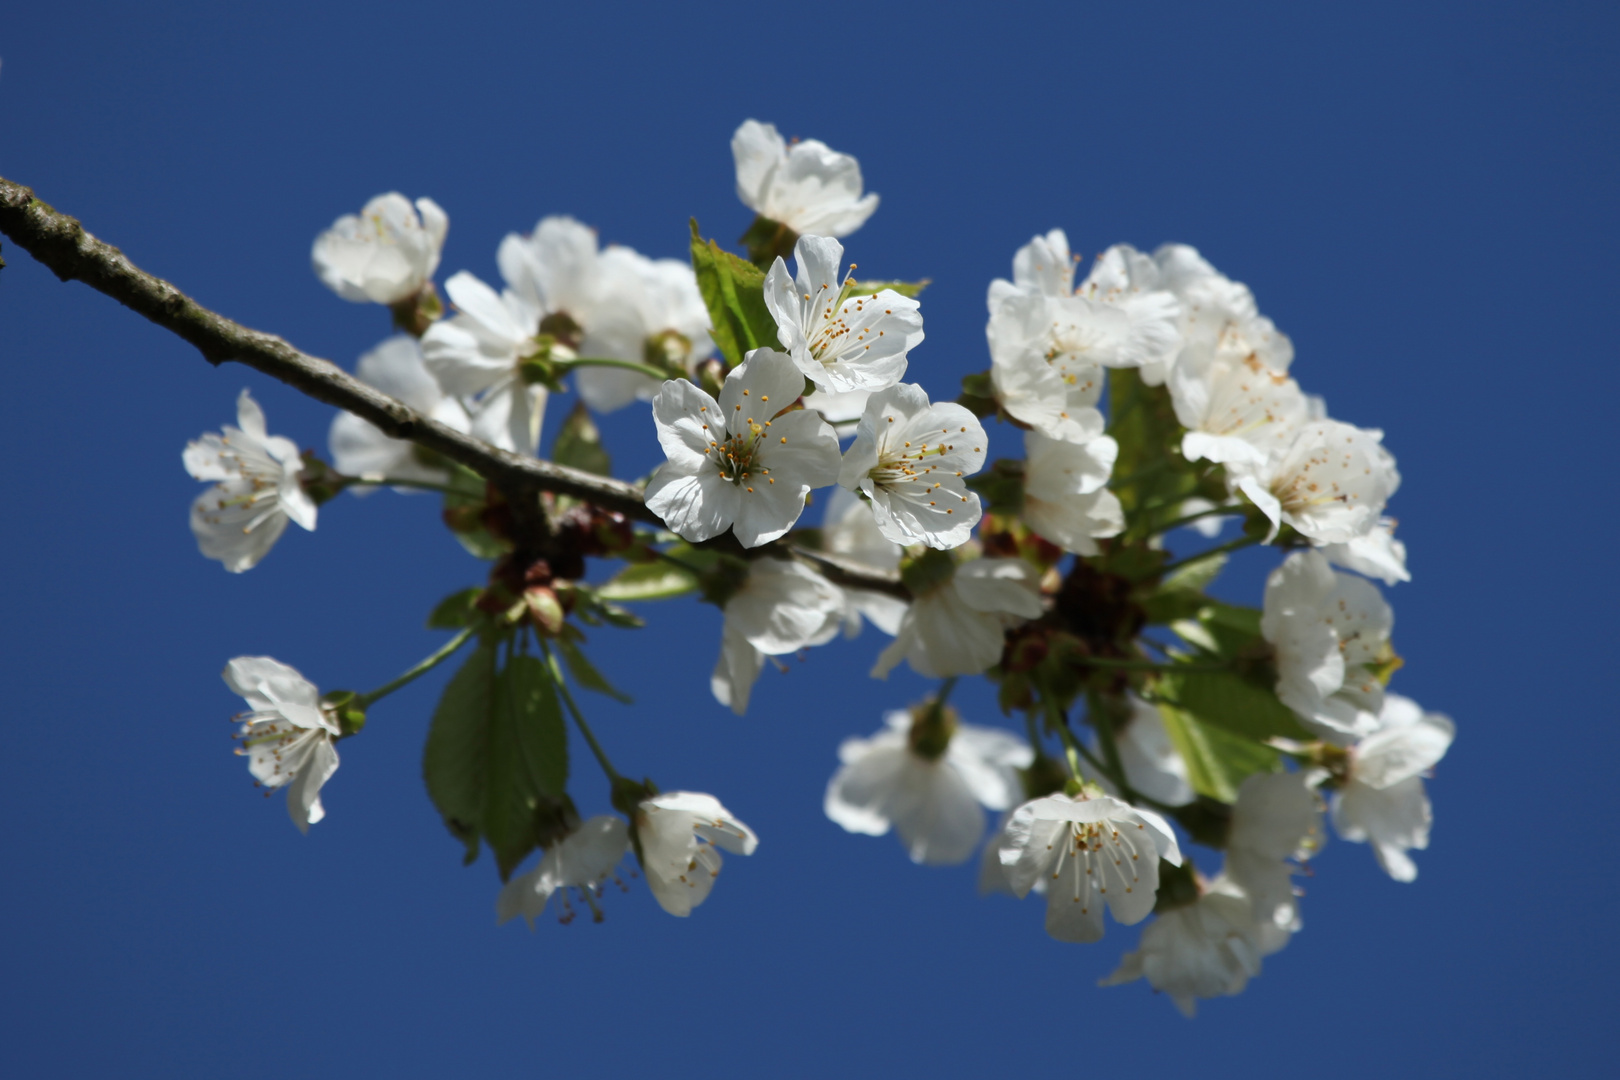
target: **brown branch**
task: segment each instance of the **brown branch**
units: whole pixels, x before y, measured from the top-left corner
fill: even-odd
[[[23,186],[0,177],[0,231],[64,281],[78,279],[195,346],[211,364],[237,361],[287,384],[316,399],[359,416],[391,437],[408,440],[446,456],[512,493],[547,491],[572,496],[641,521],[663,524],[645,505],[641,488],[625,482],[498,449],[418,413],[400,401],[354,378],[335,364],[300,351],[279,336],[252,330],[204,307],[167,282],[139,269],[118,249],[95,238],[77,220],[54,210]],[[794,550],[818,563],[831,580],[840,585],[906,595],[898,576],[818,553]]]

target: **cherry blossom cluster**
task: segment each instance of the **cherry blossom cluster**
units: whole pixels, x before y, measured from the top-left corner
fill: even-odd
[[[1289,374],[1295,349],[1239,284],[1186,245],[1106,248],[1082,278],[1062,229],[1032,238],[988,289],[988,367],[946,402],[906,379],[924,338],[921,284],[855,279],[842,242],[878,208],[853,157],[749,119],[732,138],[738,196],[755,215],[739,258],[693,231],[692,263],[647,258],[559,215],[499,244],[500,291],[463,270],[434,286],[449,217],[433,200],[383,194],[315,240],[314,271],[341,298],[387,306],[398,332],[359,359],[358,378],[495,450],[537,455],[553,397],[578,398],[550,445],[557,464],[607,474],[611,461],[591,416],[646,402],[664,461],[643,486],[645,505],[665,526],[648,530],[581,497],[515,496],[346,412],[332,422],[330,464],[267,431],[264,413],[244,390],[236,425],[189,444],[184,465],[209,487],[192,507],[200,551],[238,573],[260,562],[290,521],[313,531],[319,502],[383,488],[439,491],[447,525],[490,566],[488,582],[442,601],[429,625],[457,633],[434,654],[377,691],[321,693],[297,671],[267,656],[232,659],[224,679],[247,702],[238,737],[256,783],[282,789],[300,830],[322,820],[321,789],[338,768],[337,742],[360,732],[373,703],[471,646],[436,710],[423,762],[430,796],[470,858],[488,845],[502,877],[497,918],[601,911],[603,887],[633,857],[661,907],[683,917],[707,899],[726,853],[753,854],[758,837],[713,796],[630,780],[613,766],[569,688],[619,695],[584,655],[585,627],[640,625],[629,605],[695,592],[721,610],[713,699],[743,715],[771,658],[798,655],[871,626],[888,638],[869,670],[882,680],[900,663],[942,684],[924,700],[886,711],[875,735],[845,738],[823,802],[826,817],[853,834],[895,834],[916,864],[978,864],[982,892],[1044,897],[1046,931],[1059,942],[1096,943],[1112,921],[1146,927],[1105,986],[1144,978],[1190,1016],[1198,999],[1238,993],[1304,924],[1294,874],[1325,845],[1324,814],[1342,839],[1368,843],[1391,878],[1412,882],[1433,816],[1423,781],[1451,745],[1452,721],[1386,689],[1397,668],[1391,609],[1378,586],[1410,580],[1387,506],[1401,479],[1381,432],[1337,420]],[[1210,589],[1233,552],[1267,546],[1283,550],[1258,608],[1233,604]],[[567,791],[568,721],[608,777],[614,813],[581,819]],[[984,676],[1024,732],[964,722],[949,697],[965,676]],[[987,421],[1016,438],[1022,456],[991,459]],[[1194,867],[1189,842],[1224,853],[1217,873]],[[604,578],[587,559],[625,564]],[[1189,543],[1225,541],[1175,558]]]

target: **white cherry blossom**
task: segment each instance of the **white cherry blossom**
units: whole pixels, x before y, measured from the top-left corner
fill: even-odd
[[[1052,438],[1081,442],[1101,431],[1101,419],[1094,408],[1103,388],[1104,367],[1139,367],[1149,385],[1157,385],[1180,347],[1178,300],[1160,286],[1154,261],[1123,244],[1106,251],[1078,290],[1073,287],[1073,259],[1062,229],[1032,239],[1014,255],[1014,280],[993,280],[987,298],[991,318],[986,330],[992,356],[992,381],[1001,404],[1010,415]]]
[[[1188,1019],[1196,1015],[1197,999],[1239,994],[1250,979],[1260,974],[1262,958],[1285,945],[1289,935],[1271,932],[1255,921],[1249,899],[1240,887],[1223,875],[1207,885],[1196,901],[1161,914],[1141,932],[1138,949],[1125,955],[1119,969],[1099,982],[1103,986],[1119,985],[1145,977],[1155,990],[1166,994]]]
[[[1320,550],[1333,564],[1382,581],[1388,586],[1411,580],[1406,564],[1406,546],[1394,536],[1395,520],[1384,516],[1365,534],[1342,543],[1324,545]]]
[[[670,914],[683,918],[706,899],[724,862],[718,848],[734,854],[750,855],[757,849],[758,837],[709,794],[678,791],[660,794],[640,802],[636,825],[645,877],[658,903]]]
[[[882,571],[897,571],[902,555],[902,548],[884,536],[877,523],[871,503],[842,488],[836,488],[831,492],[822,530],[822,549],[829,554]],[[863,589],[843,588],[846,604],[843,633],[850,639],[859,634],[862,616],[890,636],[897,634],[908,604],[894,595]]]
[[[773,125],[750,119],[739,126],[732,139],[738,195],[744,204],[763,217],[786,225],[795,231],[841,238],[859,229],[877,207],[879,195],[862,193],[863,183],[858,161],[852,156],[834,151],[814,138],[788,144]]]
[[[1118,323],[1122,333],[1126,317],[1118,311],[1077,297],[1051,298],[1032,292],[1018,292],[1004,299],[993,312],[986,330],[992,360],[991,379],[998,400],[1009,415],[1054,439],[1084,442],[1101,434],[1105,422],[1096,407],[1104,386],[1103,366],[1088,346],[1084,329],[1089,320]]]
[[[796,277],[789,277],[785,262],[778,256],[767,275],[764,288],[765,303],[777,324],[779,341],[805,376],[822,392],[841,393],[855,390],[880,391],[898,383],[907,369],[907,353],[925,338],[918,302],[887,288],[871,295],[853,295],[853,282],[839,277],[844,247],[836,240],[824,236],[804,235],[795,244]]]
[[[1042,877],[1047,881],[1046,930],[1059,941],[1090,943],[1103,937],[1103,910],[1105,905],[1121,925],[1135,925],[1152,912],[1159,880],[1158,865],[1160,858],[1180,866],[1180,848],[1170,826],[1153,811],[1137,808],[1109,795],[1052,795],[1026,802],[1014,812],[999,840],[999,854],[1013,892],[1022,899]]]
[[[731,527],[744,547],[755,547],[783,536],[798,521],[810,490],[837,482],[840,459],[836,435],[816,413],[802,409],[787,411],[801,395],[803,378],[789,357],[769,349],[755,349],[726,378],[719,403],[687,379],[666,381],[654,399],[653,412],[660,442],[668,458],[646,486],[646,503],[672,530],[693,543],[709,539]]]
[[[1454,722],[1443,714],[1426,712],[1413,700],[1392,693],[1386,696],[1376,729],[1349,749],[1348,772],[1343,785],[1332,797],[1332,816],[1335,829],[1345,840],[1371,843],[1379,864],[1392,879],[1406,883],[1415,880],[1418,870],[1407,851],[1427,849],[1433,813],[1421,777],[1443,757],[1455,736]]]
[[[1130,335],[1121,347],[1121,357],[1108,366],[1138,368],[1144,383],[1151,386],[1162,385],[1182,346],[1182,339],[1178,327],[1182,307],[1177,298],[1163,286],[1159,269],[1154,260],[1126,243],[1109,247],[1097,260],[1089,275],[1075,290],[1078,296],[1117,308],[1127,316]]]
[[[504,923],[516,916],[523,916],[532,931],[535,919],[543,913],[553,895],[560,894],[566,905],[566,889],[575,888],[601,921],[601,913],[595,902],[602,882],[613,872],[629,849],[629,833],[627,823],[617,815],[598,815],[587,820],[577,829],[547,849],[534,870],[512,879],[502,889],[497,898],[497,923]]]
[[[715,699],[741,716],[747,708],[753,685],[768,655],[784,655],[832,640],[845,620],[846,595],[815,571],[796,561],[764,557],[750,562],[747,579],[725,604],[721,652],[710,681]]]
[[[287,438],[268,435],[263,411],[245,388],[238,397],[238,427],[226,425],[221,434],[208,433],[187,444],[182,461],[192,477],[215,484],[194,501],[189,522],[203,556],[221,561],[227,571],[238,573],[251,569],[268,553],[291,519],[307,531],[316,527],[317,508],[299,484],[302,465],[296,444]]]
[[[1014,274],[1012,281],[1000,278],[992,280],[987,293],[987,308],[993,316],[1004,300],[1016,295],[1037,295],[1054,298],[1072,295],[1074,291],[1074,262],[1066,235],[1062,229],[1054,229],[1046,234],[1036,236],[1016,252],[1013,260]]]
[[[571,347],[579,334],[588,330],[588,317],[597,300],[600,284],[598,239],[595,231],[571,217],[558,215],[542,218],[530,234],[508,233],[497,250],[497,264],[508,287],[542,315],[552,319],[552,332]]]
[[[1280,371],[1265,366],[1252,351],[1246,356],[1230,355],[1222,348],[1205,364],[1180,363],[1169,381],[1172,402],[1180,423],[1189,429],[1182,439],[1181,452],[1190,461],[1203,458],[1218,463],[1240,463],[1261,467],[1271,456],[1286,450],[1298,429],[1307,422],[1308,402],[1295,381]]]
[[[390,192],[371,199],[358,215],[346,215],[336,220],[331,228],[317,237],[312,248],[312,263],[318,278],[341,297],[354,302],[373,302],[390,306],[412,298],[429,282],[437,267],[448,227],[447,214],[430,198],[420,198],[413,204],[401,194]]]
[[[1202,380],[1217,354],[1239,362],[1252,357],[1260,366],[1280,374],[1287,372],[1293,357],[1292,342],[1259,312],[1249,287],[1219,274],[1192,246],[1168,243],[1154,253],[1161,287],[1170,291],[1180,301],[1179,331],[1183,344],[1171,370],[1176,377]],[[1177,381],[1174,377],[1169,380],[1173,392]]]
[[[1031,429],[1025,432],[1024,522],[1039,535],[1068,551],[1084,555],[1098,554],[1096,539],[1118,535],[1124,528],[1124,512],[1117,496],[1106,487],[1119,450],[1115,439],[1100,434],[1084,441],[1058,440]]]
[[[965,544],[983,512],[977,495],[967,489],[963,478],[981,469],[986,455],[986,435],[978,419],[963,406],[952,403],[930,404],[926,391],[913,384],[901,384],[871,395],[850,450],[844,455],[838,480],[843,489],[863,492],[871,501],[878,528],[886,538],[900,545],[922,544],[942,550]]]
[[[870,674],[883,679],[904,658],[918,674],[931,677],[979,674],[1000,660],[1006,628],[1040,616],[1039,571],[1019,558],[978,558],[956,566],[951,577],[914,598],[901,623],[895,640],[881,653]]]
[[[1384,689],[1374,669],[1387,659],[1394,614],[1375,586],[1364,579],[1334,571],[1320,551],[1310,550],[1293,553],[1268,577],[1264,598],[1260,632],[1275,647],[1278,676],[1276,691],[1280,700],[1320,730],[1353,737],[1372,733],[1383,706]]]
[[[997,279],[992,282],[986,299],[993,317],[1004,300],[1017,295],[1062,299],[1074,296],[1113,308],[1124,315],[1124,320],[1110,319],[1109,325],[1124,332],[1124,340],[1107,344],[1111,356],[1094,360],[1101,366],[1140,368],[1148,385],[1161,385],[1168,365],[1174,360],[1182,342],[1177,327],[1181,308],[1177,298],[1162,286],[1155,261],[1126,244],[1115,245],[1099,256],[1089,276],[1077,287],[1073,284],[1075,262],[1064,230],[1056,229],[1035,237],[1014,255],[1014,280]]]
[[[510,288],[500,293],[465,270],[450,277],[444,288],[459,313],[434,323],[422,337],[423,362],[447,394],[471,400],[473,433],[503,450],[533,454],[538,445],[547,395],[545,387],[526,382],[520,366],[542,349],[536,338],[543,312],[536,303]]]
[[[838,749],[841,766],[829,782],[823,803],[827,817],[850,832],[880,837],[894,828],[914,863],[951,866],[968,860],[986,831],[983,808],[1007,811],[1023,797],[1017,770],[1030,764],[1034,752],[1024,740],[1004,730],[957,723],[951,729],[943,756],[921,754],[912,735],[914,723],[929,724],[931,716],[914,717],[912,710],[895,710],[884,714],[885,729],[870,738],[847,738]],[[932,707],[926,703],[917,709],[926,714]]]
[[[1271,454],[1262,465],[1229,460],[1229,473],[1237,488],[1272,521],[1272,537],[1285,522],[1316,544],[1343,543],[1367,534],[1377,525],[1387,500],[1395,493],[1400,481],[1393,457],[1381,444],[1382,433],[1331,420],[1320,420],[1300,426],[1286,447]]]
[[[1255,919],[1280,931],[1297,932],[1302,924],[1291,878],[1296,868],[1289,860],[1303,861],[1320,849],[1323,841],[1320,800],[1304,772],[1256,773],[1244,779],[1234,804],[1227,842],[1225,872],[1251,898]]]
[[[309,826],[322,820],[325,815],[319,792],[340,765],[333,741],[341,733],[338,724],[321,703],[318,689],[296,670],[269,657],[242,656],[231,660],[221,675],[231,690],[245,698],[250,711],[235,718],[243,724],[237,737],[241,744],[236,753],[247,757],[251,776],[266,789],[288,788],[288,813],[301,832],[307,833]]]
[[[418,340],[408,335],[395,335],[362,356],[355,371],[358,379],[396,398],[423,415],[464,433],[470,430],[470,420],[461,401],[445,394],[424,365]],[[334,466],[341,473],[374,481],[386,478],[423,481],[443,481],[447,473],[442,466],[423,463],[421,450],[412,442],[388,437],[370,423],[344,411],[334,418],[328,437]],[[375,489],[367,484],[350,488],[357,494],[365,494]]]
[[[712,352],[708,313],[689,264],[673,259],[650,259],[624,246],[608,246],[596,260],[595,291],[583,315],[583,336],[577,348],[581,355],[645,363],[651,359],[675,365],[689,373]],[[613,411],[637,400],[652,400],[661,382],[636,372],[601,366],[586,366],[574,371],[575,384],[586,405],[599,412]]]

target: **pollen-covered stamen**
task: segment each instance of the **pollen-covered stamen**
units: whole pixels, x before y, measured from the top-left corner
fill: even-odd
[[[805,328],[808,348],[811,357],[830,367],[843,357],[869,350],[887,331],[877,325],[884,316],[892,314],[892,309],[884,307],[881,295],[853,295],[857,284],[848,271],[835,294],[831,283],[823,283],[815,295],[804,297],[811,305],[809,325]]]
[[[761,466],[759,460],[768,423],[762,424],[751,418],[742,418],[747,430],[739,434],[731,434],[723,441],[711,440],[706,454],[719,471],[721,479],[743,486],[752,479],[769,479],[769,469]],[[780,436],[778,444],[788,444],[787,436]]]
[[[1132,836],[1141,826],[1120,828],[1114,821],[1096,823],[1071,823],[1068,840],[1059,854],[1052,876],[1053,880],[1059,880],[1065,859],[1072,858],[1078,862],[1073,869],[1073,902],[1083,904],[1082,914],[1089,913],[1089,890],[1095,887],[1100,895],[1107,896],[1110,886],[1131,894],[1140,883],[1139,867],[1142,850],[1152,842],[1142,836]]]
[[[268,788],[277,788],[291,781],[303,766],[317,742],[329,736],[323,729],[301,727],[290,722],[278,711],[261,710],[238,715],[234,720],[243,724],[243,729],[234,737],[240,744],[235,754],[252,757],[255,762],[254,772],[259,782]]]

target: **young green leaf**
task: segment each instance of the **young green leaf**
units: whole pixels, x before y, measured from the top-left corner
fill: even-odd
[[[692,592],[698,588],[698,579],[686,571],[667,562],[657,561],[627,566],[611,579],[596,590],[598,598],[609,601],[632,601],[666,599]]]
[[[426,624],[429,629],[462,629],[469,625],[478,614],[476,603],[483,594],[483,589],[472,587],[449,595],[439,602],[430,614]]]
[[[1237,736],[1202,722],[1187,712],[1161,703],[1158,707],[1168,734],[1188,767],[1189,782],[1198,793],[1229,804],[1235,801],[1238,789],[1244,778],[1253,773],[1277,770],[1280,759],[1278,752],[1265,745]]]
[[[443,495],[443,518],[463,547],[477,558],[491,560],[499,558],[509,550],[510,545],[490,533],[479,518],[486,506],[487,486],[484,479],[461,465],[455,463],[450,469],[450,489]]]
[[[558,464],[605,476],[612,476],[610,456],[602,446],[600,432],[583,401],[576,404],[559,429],[552,448],[552,459]]]
[[[534,656],[516,655],[498,672],[496,643],[482,642],[448,684],[434,714],[424,754],[424,776],[430,796],[453,835],[467,844],[466,861],[475,860],[481,840],[490,844],[503,880],[537,844],[542,805],[564,796],[568,771],[566,729],[550,670]]]
[[[1176,516],[1181,502],[1195,494],[1198,488],[1197,469],[1180,454],[1181,429],[1166,388],[1145,386],[1136,370],[1119,369],[1108,372],[1108,386],[1110,418],[1109,431],[1120,447],[1113,471],[1114,481],[1110,486],[1117,492],[1131,525],[1136,526],[1144,510],[1165,521]]]
[[[701,237],[696,220],[692,219],[691,257],[700,292],[710,313],[712,339],[729,366],[740,364],[748,351],[760,347],[776,347],[778,343],[775,322],[764,302],[764,271]]]
[[[498,678],[489,717],[488,766],[484,795],[483,834],[492,849],[503,881],[538,843],[536,828],[541,799],[559,797],[565,793],[568,768],[566,728],[550,669],[536,657],[524,654],[512,656]]]
[[[435,709],[424,750],[423,773],[429,795],[451,833],[466,845],[466,862],[471,863],[477,856],[482,828],[485,782],[488,770],[488,723],[494,696],[496,669],[496,648],[492,642],[483,642],[471,653],[446,686]]]
[[[873,295],[886,289],[894,291],[907,298],[915,298],[931,283],[931,279],[923,279],[919,281],[910,282],[891,280],[863,280],[853,283],[849,290],[849,295],[854,296]]]
[[[1163,695],[1204,723],[1248,739],[1260,741],[1275,737],[1304,740],[1311,737],[1293,712],[1278,700],[1271,686],[1233,671],[1185,671],[1165,676],[1160,683]]]
[[[626,704],[632,703],[634,699],[613,686],[588,659],[573,640],[565,637],[558,639],[556,643],[571,676],[581,687],[607,696]]]

